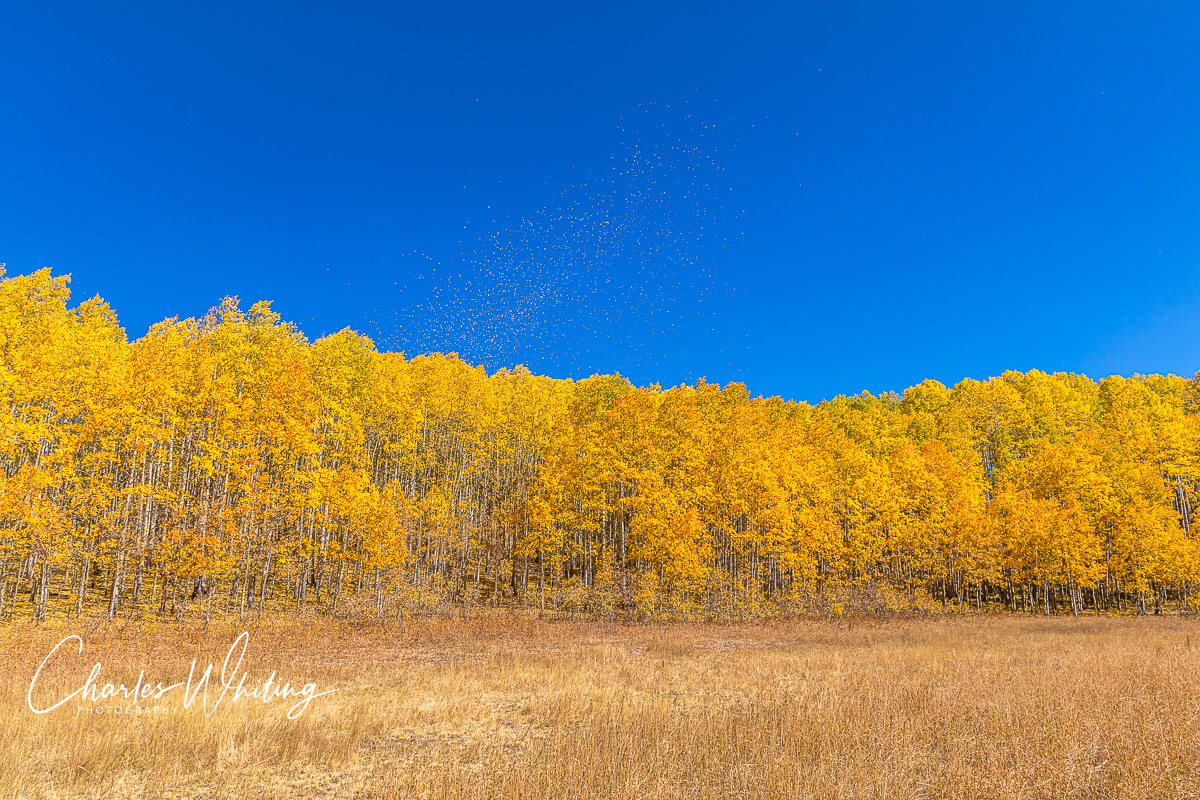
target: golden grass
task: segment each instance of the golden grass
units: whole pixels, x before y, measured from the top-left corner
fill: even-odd
[[[507,615],[468,621],[416,623],[402,629],[295,619],[252,629],[245,667],[258,678],[271,670],[340,691],[317,700],[297,722],[284,719],[287,704],[223,706],[208,720],[194,709],[165,717],[79,716],[72,705],[37,717],[25,705],[30,678],[46,651],[81,625],[0,628],[0,797],[507,798],[984,798],[1180,798],[1200,795],[1200,623],[1187,619],[993,617],[792,622],[753,625],[617,624],[543,621]],[[219,663],[241,628],[212,625],[207,630],[131,625],[92,629],[82,657],[69,652],[44,679],[47,695],[77,687],[94,661],[103,661],[102,681],[147,673],[184,680],[193,657]]]

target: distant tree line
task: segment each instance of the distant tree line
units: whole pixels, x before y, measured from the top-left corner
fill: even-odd
[[[50,613],[171,616],[272,613],[291,609],[400,616],[488,606],[564,610],[604,616],[723,618],[851,609],[1004,609],[1034,613],[1193,611],[1200,572],[1200,548],[1192,531],[1200,453],[1197,381],[1173,376],[1112,377],[1096,382],[1082,375],[1009,372],[987,381],[965,380],[952,388],[928,380],[899,394],[845,396],[815,405],[751,396],[741,384],[638,388],[616,375],[573,381],[534,376],[520,366],[490,375],[450,354],[412,357],[377,352],[369,339],[348,330],[311,342],[261,302],[244,311],[230,298],[200,319],[168,319],[130,343],[111,309],[97,297],[70,308],[68,280],[44,270],[0,282],[0,615],[41,621]]]

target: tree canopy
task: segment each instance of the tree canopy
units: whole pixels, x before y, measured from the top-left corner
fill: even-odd
[[[199,319],[167,319],[130,343],[110,307],[96,297],[71,308],[67,278],[41,271],[0,281],[0,613],[44,619],[50,607],[75,615],[97,607],[113,614],[263,613],[292,607],[398,615],[484,605],[613,614],[725,617],[815,610],[984,607],[1031,611],[1191,609],[1200,560],[1192,528],[1199,473],[1198,380],[1159,375],[1090,379],[1079,374],[1010,373],[948,387],[930,379],[898,394],[843,396],[815,405],[752,396],[742,384],[638,387],[613,374],[572,381],[539,377],[520,366],[491,374],[448,353],[406,357],[378,351],[369,339],[348,329],[311,343],[263,302],[244,310],[230,298]]]

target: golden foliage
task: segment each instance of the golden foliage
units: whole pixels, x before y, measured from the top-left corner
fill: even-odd
[[[245,311],[228,298],[201,319],[166,320],[132,343],[99,298],[69,308],[68,281],[45,270],[0,282],[0,613],[45,619],[48,607],[73,615],[99,604],[109,615],[258,613],[291,606],[401,617],[455,607],[530,607],[637,616],[725,617],[847,607],[847,597],[891,598],[870,607],[924,606],[930,597],[946,608],[1161,610],[1168,601],[1190,610],[1200,563],[1192,528],[1200,466],[1196,382],[1172,376],[1106,378],[1014,372],[949,388],[929,380],[898,395],[840,397],[816,406],[751,397],[742,384],[636,388],[617,375],[572,382],[535,376],[522,367],[489,374],[448,353],[416,357],[377,352],[371,340],[347,330],[311,343],[262,302]]]

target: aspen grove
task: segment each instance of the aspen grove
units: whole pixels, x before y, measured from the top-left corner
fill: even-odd
[[[377,351],[369,339],[348,330],[311,342],[261,302],[244,311],[230,298],[199,319],[167,319],[130,343],[112,310],[97,297],[71,308],[67,278],[43,270],[0,282],[0,615],[41,621],[52,615],[204,616],[288,611],[403,616],[497,607],[637,617],[729,618],[805,612],[991,609],[1043,613],[1192,611],[1200,572],[1200,549],[1191,529],[1200,470],[1200,399],[1196,380],[1160,375],[1090,379],[1082,375],[1009,372],[986,381],[964,380],[951,389],[931,380],[895,393],[836,398],[816,405],[750,396],[742,384],[638,387],[613,374],[572,381],[535,376],[521,366],[489,374],[449,353],[407,358]]]

